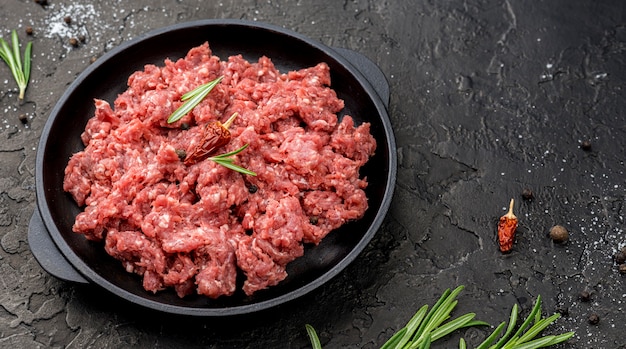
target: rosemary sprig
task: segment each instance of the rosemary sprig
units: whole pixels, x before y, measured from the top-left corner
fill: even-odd
[[[444,324],[444,321],[448,320],[452,311],[456,306],[458,302],[456,299],[457,295],[463,290],[464,286],[460,286],[452,291],[448,288],[435,304],[429,312],[427,305],[422,306],[418,311],[401,331],[401,336],[392,336],[380,349],[406,349],[429,348],[431,343],[457,330],[465,327],[474,326],[489,325],[487,322],[473,320],[476,314],[470,313],[461,316]]]
[[[11,47],[4,39],[0,38],[0,57],[7,63],[18,86],[19,90],[19,94],[18,96],[19,100],[23,100],[30,76],[31,64],[32,42],[28,42],[25,49],[24,54],[23,65],[22,62],[19,47],[19,39],[15,30],[13,30],[11,36]]]
[[[503,321],[476,349],[529,349],[545,347],[557,344],[566,341],[574,335],[574,332],[569,332],[558,335],[549,335],[535,339],[541,332],[561,316],[557,313],[547,318],[542,318],[541,311],[541,296],[538,296],[533,308],[528,316],[522,324],[513,335],[511,335],[517,321],[518,315],[518,309],[517,304],[513,306],[506,332],[495,345],[490,345],[500,334],[506,325]]]
[[[230,152],[218,155],[213,157],[209,157],[208,160],[210,160],[229,169],[233,170],[246,175],[256,176],[256,173],[240,166],[234,164],[234,160],[231,156],[238,154],[250,145],[246,144],[240,148]]]
[[[431,343],[461,328],[473,326],[490,325],[486,322],[473,320],[475,313],[468,313],[448,322],[442,323],[450,318],[450,314],[458,302],[455,298],[464,287],[459,285],[454,291],[446,290],[429,312],[427,305],[422,306],[404,327],[397,331],[380,349],[429,349]],[[567,341],[573,336],[575,332],[569,332],[558,335],[549,335],[535,339],[544,329],[558,319],[561,315],[555,314],[547,318],[541,318],[541,297],[539,296],[531,312],[526,319],[513,335],[518,316],[519,309],[517,304],[513,305],[508,325],[503,321],[476,349],[533,349],[546,347]],[[307,324],[306,329],[314,349],[322,349],[317,336],[313,327]],[[467,342],[461,337],[459,343],[459,349],[467,349]],[[506,332],[494,346],[492,344],[506,326]]]
[[[176,122],[198,105],[213,89],[223,78],[223,76],[221,76],[205,84],[201,85],[190,91],[181,96],[181,101],[185,102],[175,111],[168,117],[167,122],[170,123]]]

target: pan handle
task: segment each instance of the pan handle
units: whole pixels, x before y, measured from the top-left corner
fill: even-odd
[[[44,270],[50,274],[60,279],[80,283],[89,283],[65,258],[54,243],[40,215],[38,207],[36,207],[29,223],[28,236],[28,241],[31,250],[35,258]]]
[[[390,88],[387,80],[381,69],[372,61],[367,57],[362,54],[352,50],[338,47],[331,48],[334,50],[350,62],[357,70],[361,72],[370,83],[387,109],[389,107],[390,95]]]

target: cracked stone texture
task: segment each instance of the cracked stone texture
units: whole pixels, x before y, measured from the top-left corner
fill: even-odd
[[[286,0],[72,1],[49,0],[47,7],[28,0],[3,0],[0,4],[0,33],[5,39],[14,27],[24,41],[26,26],[33,26],[34,55],[31,81],[24,104],[18,105],[16,87],[5,65],[0,72],[0,347],[33,348],[310,348],[304,325],[313,324],[325,348],[378,348],[424,304],[433,304],[442,290],[465,284],[456,313],[473,312],[494,325],[507,320],[512,305],[517,302],[525,315],[538,295],[544,299],[544,314],[568,310],[546,333],[577,332],[563,348],[626,348],[626,276],[619,274],[611,256],[626,243],[625,223],[626,85],[626,4],[621,1],[432,1],[350,0],[290,1]],[[396,192],[389,214],[374,240],[353,264],[323,287],[291,303],[257,314],[224,319],[185,318],[139,309],[95,287],[60,281],[43,271],[31,254],[26,236],[30,216],[35,208],[35,148],[47,116],[67,86],[95,59],[114,47],[149,30],[181,22],[206,18],[232,18],[262,21],[292,29],[328,45],[353,49],[373,59],[387,75],[392,91],[389,110],[397,139],[399,162]],[[497,250],[495,226],[513,196],[520,221],[513,253],[504,256]],[[461,334],[473,346],[488,334],[484,328],[471,328],[432,345],[437,348],[455,347]],[[546,234],[553,224],[562,224],[570,230],[570,242],[555,246]],[[521,200],[520,192],[529,187],[535,195],[532,201]],[[599,314],[600,322],[593,326],[586,320],[591,313]],[[85,39],[77,48],[68,44],[71,36]],[[591,293],[590,302],[580,302],[579,293],[585,290]],[[591,151],[579,147],[583,140],[591,141]],[[22,113],[29,119],[25,125],[18,118]]]

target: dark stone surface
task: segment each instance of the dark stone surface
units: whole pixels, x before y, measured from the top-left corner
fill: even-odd
[[[538,294],[544,299],[544,314],[567,312],[547,333],[577,332],[563,348],[616,348],[625,346],[626,276],[620,275],[612,257],[625,244],[626,154],[626,4],[621,1],[328,1],[197,1],[49,1],[46,7],[29,0],[0,1],[0,34],[6,39],[14,27],[25,41],[27,25],[33,28],[34,55],[31,81],[24,104],[18,105],[15,85],[5,65],[0,70],[0,347],[31,348],[155,348],[310,348],[303,324],[310,323],[317,329],[325,348],[377,348],[424,304],[432,304],[444,289],[466,284],[456,313],[472,311],[492,325],[507,320],[511,306],[517,302],[526,313]],[[35,205],[35,147],[49,112],[70,82],[96,58],[121,43],[149,30],[184,21],[208,18],[232,18],[262,21],[292,29],[328,45],[352,49],[374,60],[388,77],[391,89],[390,114],[397,137],[399,164],[396,194],[384,226],[359,258],[331,282],[303,298],[263,313],[226,319],[183,318],[139,309],[94,287],[60,281],[43,271],[31,254],[27,239],[28,222]],[[514,197],[520,225],[512,254],[502,255],[496,246],[495,231],[498,218]],[[471,329],[434,344],[434,348],[455,347],[461,334],[474,346],[487,333],[482,329]],[[547,234],[551,225],[564,225],[571,235],[564,245],[554,244]],[[522,198],[525,187],[533,191],[533,200]],[[588,291],[591,298],[583,303],[579,294]],[[588,319],[593,313],[600,319],[596,325]],[[72,37],[80,41],[75,48],[70,41]]]

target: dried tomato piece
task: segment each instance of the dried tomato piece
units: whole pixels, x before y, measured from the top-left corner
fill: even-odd
[[[498,224],[498,232],[499,245],[501,252],[505,253],[510,251],[513,246],[515,236],[515,232],[517,228],[518,224],[518,220],[513,211],[514,203],[514,199],[511,199],[510,203],[509,210],[506,214],[501,217]]]
[[[184,165],[190,165],[196,163],[205,159],[216,151],[216,150],[229,143],[231,139],[231,135],[228,129],[234,120],[239,114],[235,112],[224,124],[218,121],[208,123],[204,128],[202,138],[198,145],[188,154],[184,160]]]

